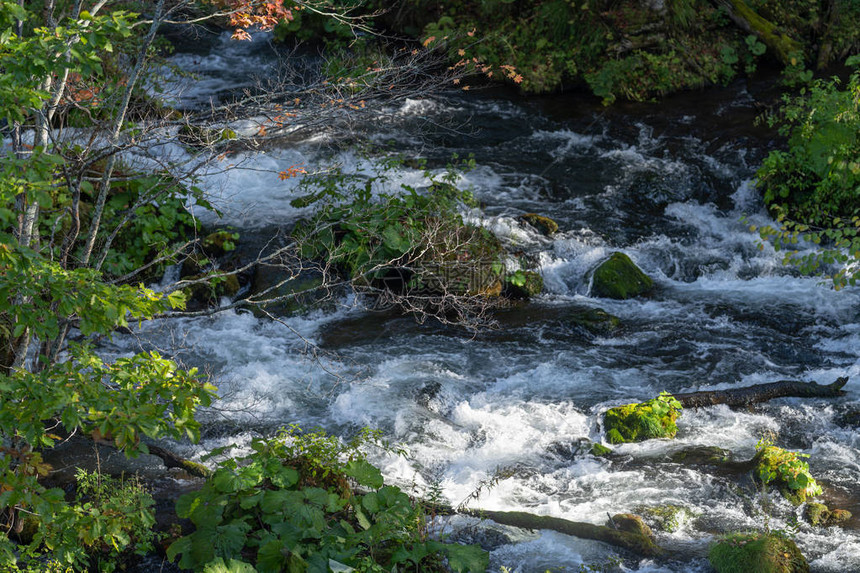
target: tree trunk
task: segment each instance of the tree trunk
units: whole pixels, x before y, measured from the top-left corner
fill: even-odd
[[[828,385],[820,385],[815,382],[804,382],[787,380],[733,389],[674,394],[675,398],[681,403],[684,408],[696,408],[724,404],[733,407],[740,407],[762,402],[781,397],[822,398],[838,397],[847,394],[842,389],[848,381],[848,377],[842,377]]]
[[[777,58],[784,66],[792,63],[792,56],[799,57],[803,55],[803,47],[801,43],[778,30],[777,26],[760,16],[743,0],[710,0],[715,7],[725,9],[730,19],[741,29],[747,33],[756,35]]]

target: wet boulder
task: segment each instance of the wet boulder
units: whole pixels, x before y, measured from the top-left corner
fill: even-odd
[[[648,293],[653,287],[653,280],[636,266],[625,253],[615,252],[592,271],[591,276],[591,296],[624,300]]]
[[[846,522],[853,516],[850,511],[838,509],[830,510],[827,505],[820,503],[809,503],[806,508],[805,515],[808,522],[814,526],[831,526]]]
[[[613,515],[607,523],[607,527],[611,527],[618,530],[652,539],[655,537],[650,527],[646,524],[641,516],[628,513]]]
[[[639,511],[647,521],[651,523],[652,527],[664,532],[671,533],[678,531],[685,522],[695,517],[697,515],[692,511],[684,506],[669,504],[657,506],[641,508]]]
[[[698,465],[723,466],[730,462],[732,458],[730,451],[716,446],[693,446],[674,452],[670,457],[672,462],[685,465]]]
[[[775,533],[735,533],[726,536],[719,540],[711,547],[708,557],[711,564],[718,573],[809,573],[809,565],[793,540]]]
[[[564,320],[582,328],[591,334],[603,335],[609,334],[618,329],[621,319],[598,308],[578,308],[567,311],[564,315]]]
[[[664,393],[654,399],[641,403],[635,403],[611,408],[604,415],[604,424],[608,441],[613,444],[644,441],[648,439],[663,438],[673,438],[677,433],[678,429],[675,423],[681,408],[679,403],[670,395]]]
[[[239,277],[235,274],[224,274],[217,271],[213,271],[188,277],[184,280],[195,282],[181,289],[186,297],[186,310],[198,310],[209,307],[218,306],[222,298],[232,298],[236,296],[240,289]]]
[[[502,294],[507,298],[519,300],[528,299],[538,295],[543,290],[543,278],[539,273],[532,271],[525,271],[519,270],[515,272],[508,274],[505,278]]]
[[[550,236],[556,233],[559,229],[558,224],[553,220],[547,217],[534,213],[528,213],[520,216],[519,220],[527,224],[545,236]]]

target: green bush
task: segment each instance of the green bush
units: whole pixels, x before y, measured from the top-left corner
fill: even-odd
[[[317,179],[309,178],[303,183],[313,192],[293,201],[294,206],[321,205],[313,218],[297,226],[294,232],[303,258],[321,260],[332,265],[357,286],[368,286],[408,293],[467,296],[501,293],[505,267],[502,244],[486,229],[465,223],[460,213],[461,206],[474,203],[471,194],[454,186],[459,174],[453,165],[440,177],[425,171],[431,185],[423,192],[409,186],[402,186],[403,193],[374,193],[374,188],[388,180],[390,170],[401,163],[395,159],[370,178],[336,172]]]
[[[192,521],[196,530],[176,541],[167,550],[170,559],[180,556],[179,567],[201,570],[224,571],[225,564],[232,563],[229,571],[253,571],[277,573],[284,570],[318,572],[355,570],[373,572],[391,571],[401,565],[424,571],[445,571],[439,557],[445,555],[453,571],[483,572],[488,564],[488,555],[478,547],[442,543],[428,538],[423,509],[396,486],[385,486],[380,471],[368,462],[360,447],[369,441],[378,441],[378,435],[367,431],[347,445],[321,432],[303,434],[294,426],[270,439],[255,439],[247,456],[223,461],[201,490],[182,496],[177,503],[177,514]]]
[[[756,465],[754,470],[757,478],[765,485],[772,483],[778,487],[783,496],[796,505],[804,502],[807,498],[822,494],[823,490],[810,473],[808,464],[802,458],[809,458],[809,454],[800,454],[777,447],[767,440],[761,440],[757,446]]]
[[[757,183],[764,193],[764,199],[780,226],[751,227],[765,240],[771,241],[776,249],[785,251],[785,262],[797,265],[804,272],[818,272],[822,265],[860,261],[860,72],[854,72],[843,90],[839,79],[818,80],[796,97],[785,97],[780,115],[769,118],[770,124],[780,124],[780,133],[788,137],[787,149],[773,151],[767,156],[757,174]],[[859,271],[842,268],[832,276],[836,288],[855,283]],[[795,245],[804,239],[823,246],[813,252],[800,254]],[[854,57],[848,63],[860,64],[860,57]]]

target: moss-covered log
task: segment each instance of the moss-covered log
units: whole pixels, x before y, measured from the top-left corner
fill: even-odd
[[[803,56],[802,44],[779,30],[776,25],[761,16],[743,0],[710,0],[715,7],[725,9],[728,16],[739,28],[750,34],[756,35],[767,47],[782,64],[787,65],[791,64],[792,57]]]
[[[478,510],[467,509],[460,512],[474,517],[485,518],[500,524],[527,529],[541,529],[550,530],[581,538],[601,541],[646,557],[657,557],[664,551],[647,536],[589,523],[569,521],[565,519],[549,516],[543,516],[522,512],[509,512]]]
[[[827,398],[843,396],[847,393],[842,389],[848,381],[848,377],[842,377],[828,385],[820,385],[814,381],[808,382],[787,380],[733,389],[674,394],[675,399],[679,401],[684,408],[694,408],[711,406],[723,404],[733,407],[740,407],[763,402],[782,397],[817,398],[815,397]]]
[[[209,476],[211,472],[203,465],[183,458],[174,453],[155,445],[147,445],[150,454],[160,458],[167,468],[181,468],[191,475],[205,478]]]

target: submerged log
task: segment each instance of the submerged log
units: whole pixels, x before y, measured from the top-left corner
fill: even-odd
[[[470,516],[489,519],[499,524],[532,530],[542,529],[556,531],[567,535],[604,542],[646,557],[655,557],[663,554],[663,549],[650,538],[644,535],[583,522],[576,522],[550,516],[543,516],[522,512],[511,512],[465,509],[458,512]]]
[[[782,397],[821,398],[839,397],[847,394],[842,389],[848,381],[848,377],[841,377],[829,385],[820,385],[814,381],[808,382],[787,380],[724,390],[705,391],[673,394],[675,398],[681,403],[684,408],[698,408],[723,404],[733,407],[741,407]]]

